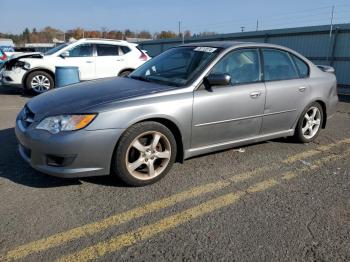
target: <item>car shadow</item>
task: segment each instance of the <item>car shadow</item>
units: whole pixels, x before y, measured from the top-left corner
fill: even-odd
[[[7,179],[15,183],[31,187],[40,188],[60,187],[61,186],[78,185],[82,183],[77,179],[62,179],[48,176],[32,169],[21,157],[18,152],[17,148],[17,142],[14,131],[14,128],[10,128],[8,129],[0,130],[0,177]]]
[[[13,127],[8,129],[0,130],[0,177],[7,179],[15,183],[35,188],[47,188],[78,185],[82,184],[82,181],[89,183],[114,187],[129,187],[124,182],[113,176],[105,176],[81,178],[59,178],[47,175],[35,170],[27,163],[23,160],[18,152],[18,146]]]
[[[23,88],[16,86],[8,86],[2,85],[4,86],[0,86],[0,95],[12,95],[24,97],[28,98],[32,98],[34,96],[29,94],[24,93],[24,92]]]

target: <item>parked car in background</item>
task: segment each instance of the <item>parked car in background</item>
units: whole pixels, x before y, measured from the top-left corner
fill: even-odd
[[[23,85],[26,91],[31,91],[37,94],[47,91],[55,87],[55,66],[75,66],[79,67],[80,81],[119,76],[125,76],[151,58],[138,48],[137,44],[129,43],[125,41],[98,39],[82,39],[75,42],[60,45],[41,55],[34,55],[30,57],[16,59],[18,61],[5,64],[5,69],[2,73],[3,84],[10,85]]]
[[[2,68],[3,64],[7,61],[8,57],[4,51],[0,48],[0,68]]]
[[[326,125],[327,119],[335,113],[337,102],[336,77],[330,70],[322,71],[310,61],[291,49],[271,44],[227,42],[209,42],[207,43],[195,43],[170,49],[139,67],[126,78],[114,78],[77,84],[56,90],[30,100],[17,117],[15,130],[19,143],[20,154],[34,168],[45,173],[62,177],[73,177],[103,175],[111,174],[117,176],[130,185],[139,186],[152,183],[163,177],[170,169],[174,161],[180,161],[195,156],[246,144],[282,137],[293,136],[299,141],[305,143],[313,141]]]

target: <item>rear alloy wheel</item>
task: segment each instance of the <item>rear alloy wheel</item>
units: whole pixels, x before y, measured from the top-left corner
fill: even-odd
[[[323,121],[323,113],[322,108],[318,103],[314,103],[310,106],[309,106],[307,110],[305,110],[300,119],[296,130],[296,138],[300,141],[304,143],[310,142],[314,140],[318,135],[320,131]]]
[[[53,88],[54,88],[54,81],[51,75],[46,72],[42,71],[34,71],[28,75],[26,82],[26,87],[27,91],[30,91],[36,94],[40,94],[48,91]]]
[[[114,162],[113,172],[129,185],[136,186],[141,186],[153,183],[164,177],[174,163],[176,154],[176,143],[173,135],[169,129],[157,122],[142,122],[131,127],[124,133],[119,142],[116,150]]]

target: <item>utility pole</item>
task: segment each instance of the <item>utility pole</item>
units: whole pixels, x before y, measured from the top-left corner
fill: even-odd
[[[182,31],[181,25],[181,21],[179,21],[178,26],[178,34],[180,38],[181,36],[182,40],[182,44],[184,44],[184,33]]]
[[[333,27],[334,11],[335,7],[333,4],[331,14],[331,19],[330,24],[331,24],[330,28],[330,32],[329,36],[331,39],[332,35]]]
[[[256,23],[256,31],[260,30],[259,29],[259,20],[257,20]]]
[[[245,27],[243,26],[241,26],[241,32],[244,32]]]

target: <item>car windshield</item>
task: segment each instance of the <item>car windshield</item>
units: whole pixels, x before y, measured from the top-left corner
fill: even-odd
[[[191,83],[218,54],[221,50],[220,48],[191,46],[189,47],[179,47],[170,49],[162,54],[152,59],[141,66],[129,75],[130,78],[137,79],[142,81],[151,82],[167,85],[181,87],[185,86]]]
[[[44,55],[51,55],[62,49],[63,49],[63,48],[68,46],[68,44],[62,44],[60,45],[59,45],[51,49],[44,53]]]

